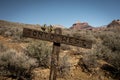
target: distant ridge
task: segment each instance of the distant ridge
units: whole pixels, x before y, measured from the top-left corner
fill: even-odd
[[[73,24],[70,28],[71,29],[81,30],[84,29],[93,29],[92,25],[91,27],[87,22],[80,23],[82,22],[78,21],[77,22]]]
[[[24,27],[29,28],[40,27],[44,25],[36,24],[28,24],[24,23],[14,22],[4,20],[0,20],[0,27],[13,27],[26,28]],[[56,24],[56,25],[53,24],[52,26],[56,28],[66,28],[62,25]],[[48,26],[49,26],[49,25],[48,24]]]
[[[118,18],[117,20],[113,20],[110,24],[107,25],[107,28],[111,28],[120,27],[120,20]]]

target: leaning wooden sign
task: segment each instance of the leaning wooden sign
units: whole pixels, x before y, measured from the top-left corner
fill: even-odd
[[[24,28],[23,31],[23,35],[24,37],[28,37],[38,39],[49,41],[53,42],[66,44],[80,47],[87,48],[91,48],[92,44],[92,41],[90,41],[83,39],[76,38],[63,35],[58,34],[48,33],[36,30]]]
[[[24,37],[28,37],[42,40],[49,41],[53,42],[53,49],[51,57],[51,62],[50,75],[49,80],[56,80],[57,76],[57,69],[59,66],[59,59],[60,45],[61,43],[71,45],[85,48],[89,48],[89,50],[92,46],[92,41],[90,41],[83,39],[72,37],[67,36],[63,35],[61,35],[62,32],[60,28],[55,29],[55,33],[54,34],[52,33],[48,33],[36,30],[25,28],[23,30],[23,35]]]

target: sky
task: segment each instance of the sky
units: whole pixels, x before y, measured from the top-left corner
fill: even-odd
[[[109,24],[112,20],[116,19],[120,19],[120,0],[0,0],[0,20],[5,20],[13,22],[25,23],[30,24],[38,24],[42,25],[44,24],[51,25],[49,24],[56,25],[62,25],[68,28],[72,26],[72,24],[76,22],[77,21],[84,22],[88,22],[90,26],[98,27],[100,26]]]

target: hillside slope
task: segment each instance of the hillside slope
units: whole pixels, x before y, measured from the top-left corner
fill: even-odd
[[[120,37],[118,33],[120,32],[120,31],[116,32],[115,31],[116,29],[107,30],[107,29],[97,31],[87,30],[75,31],[77,30],[66,29],[62,29],[64,35],[73,36],[78,38],[82,38],[93,41],[93,44],[91,49],[86,49],[78,47],[62,44],[61,45],[60,55],[57,80],[62,80],[119,80],[120,78],[120,72],[119,67],[120,69],[119,61],[120,53],[120,40],[119,42]],[[24,27],[29,28],[41,30],[40,25],[36,25],[26,24],[16,23],[0,20],[0,72],[0,80],[5,80],[9,79],[12,80],[13,78],[16,80],[20,79],[21,80],[30,80],[28,79],[37,80],[48,80],[50,71],[50,64],[52,49],[52,43],[50,42],[39,40],[27,38],[22,37],[22,31]]]

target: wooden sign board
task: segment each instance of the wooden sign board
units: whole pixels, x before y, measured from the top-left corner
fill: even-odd
[[[75,46],[86,48],[91,48],[92,46],[92,41],[90,41],[86,40],[73,37],[65,36],[66,35],[61,35],[62,32],[60,28],[55,29],[55,33],[54,34],[52,33],[48,33],[36,30],[25,28],[23,30],[23,36],[26,37],[38,39],[43,40],[49,41],[53,42],[53,49],[51,57],[51,67],[49,80],[56,80],[57,76],[57,69],[59,65],[59,59],[60,45],[61,43]]]
[[[66,44],[76,46],[86,48],[91,48],[92,46],[92,41],[90,41],[78,38],[72,37],[67,36],[58,34],[48,33],[37,30],[25,28],[23,30],[23,36],[26,37],[38,39],[42,40],[49,41],[53,42]]]

